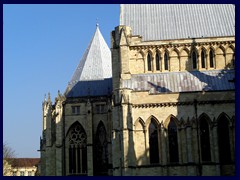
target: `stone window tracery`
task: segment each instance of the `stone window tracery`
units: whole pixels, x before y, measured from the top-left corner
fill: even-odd
[[[83,128],[80,124],[76,124],[76,125],[72,127],[69,133],[69,173],[72,174],[77,174],[82,175],[87,174],[87,136]]]

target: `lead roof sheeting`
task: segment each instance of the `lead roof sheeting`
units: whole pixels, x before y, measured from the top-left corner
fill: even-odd
[[[189,38],[208,37],[235,36],[235,5],[229,4],[121,4],[120,24],[130,26],[132,29],[132,35],[140,35],[143,37],[143,41],[158,40],[174,39]]]
[[[91,81],[78,81],[68,92],[66,96],[69,97],[80,97],[97,96],[104,96],[111,95],[112,91],[112,78],[108,78],[110,79],[99,80]]]
[[[235,77],[234,70],[208,70],[208,71],[176,72],[170,72],[154,74],[144,74],[132,75],[131,80],[123,80],[123,88],[130,88],[136,91],[149,91],[153,88],[155,89],[154,91],[158,93],[169,92],[182,92],[203,91],[201,90],[210,91],[233,90],[235,89],[234,83],[228,81]]]

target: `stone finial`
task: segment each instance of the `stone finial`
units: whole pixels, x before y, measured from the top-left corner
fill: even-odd
[[[98,18],[96,18],[96,27],[98,28],[99,27]]]
[[[58,92],[58,97],[61,97],[61,94],[59,89]]]
[[[48,94],[48,102],[51,102],[50,91]]]
[[[44,102],[46,102],[46,94],[44,94]]]

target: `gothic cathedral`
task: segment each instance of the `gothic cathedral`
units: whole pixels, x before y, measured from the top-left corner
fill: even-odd
[[[235,6],[230,4],[122,4],[120,15],[120,24],[111,33],[111,51],[106,43],[97,25],[93,37],[63,95],[59,92],[53,103],[50,96],[43,101],[43,130],[40,142],[41,158],[41,175],[54,176],[195,176],[210,176],[235,175],[235,52]]]

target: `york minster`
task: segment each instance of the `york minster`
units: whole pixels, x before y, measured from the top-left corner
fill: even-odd
[[[121,4],[119,26],[112,27],[111,38],[111,48],[107,45],[102,35],[98,24],[90,42],[64,93],[59,92],[53,103],[50,94],[42,102],[43,120],[43,128],[40,142],[41,160],[40,175],[55,176],[215,176],[235,175],[235,12],[235,6],[231,4]]]

